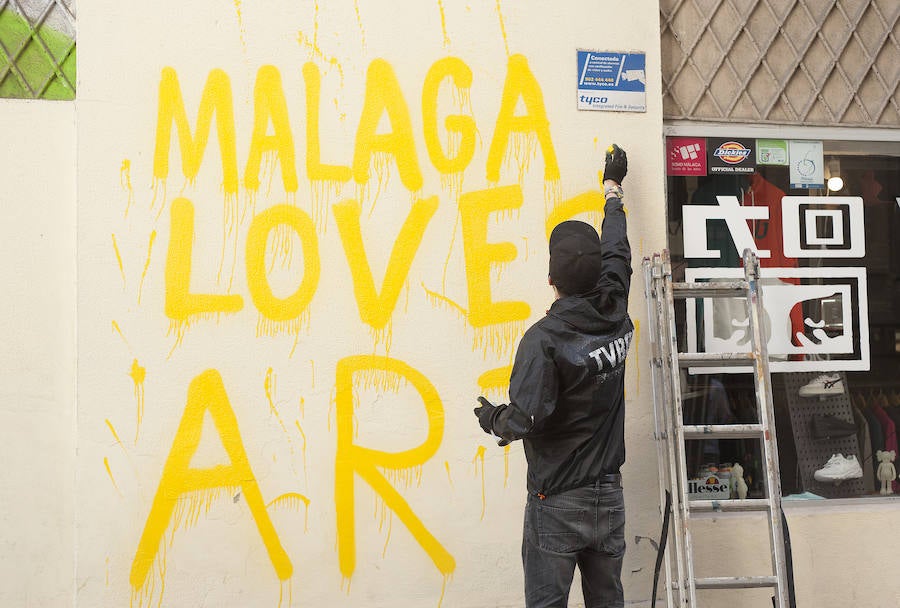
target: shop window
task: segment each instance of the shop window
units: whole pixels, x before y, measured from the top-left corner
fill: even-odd
[[[11,98],[36,99],[71,100],[75,98],[76,70],[74,0],[0,0],[0,97]]]
[[[900,466],[895,462],[900,434],[900,142],[777,140],[704,137],[668,137],[667,142],[667,199],[668,239],[675,280],[706,281],[740,276],[742,248],[754,247],[760,258],[783,496],[800,500],[899,495],[897,478],[881,482]],[[755,422],[756,416],[752,375],[724,369],[687,370],[682,380],[685,420],[687,424]],[[731,352],[748,348],[746,307],[739,300],[686,301],[675,310],[682,351]],[[727,474],[733,463],[741,463],[751,498],[763,495],[763,472],[758,443],[750,439],[687,442],[688,468],[699,478],[711,471]]]

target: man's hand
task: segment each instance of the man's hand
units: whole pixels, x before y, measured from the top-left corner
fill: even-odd
[[[485,432],[489,434],[493,434],[493,421],[495,414],[502,408],[495,406],[482,396],[477,399],[481,405],[473,410],[474,414],[477,416],[480,425]]]
[[[473,410],[478,419],[481,426],[486,433],[492,434],[496,435],[493,428],[494,421],[497,415],[509,406],[505,404],[496,406],[482,396],[478,396],[478,400],[481,405]]]
[[[505,405],[495,406],[482,396],[477,398],[481,405],[473,410],[479,421],[481,427],[487,433],[496,436],[493,430],[493,422],[497,414],[498,414],[509,406]],[[498,445],[502,447],[508,445],[509,441],[498,437]]]
[[[606,151],[605,158],[605,165],[603,175],[604,180],[612,180],[621,185],[622,181],[627,173],[627,156],[624,150],[616,144],[612,144]]]

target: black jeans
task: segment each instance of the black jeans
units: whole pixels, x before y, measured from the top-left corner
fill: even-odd
[[[623,492],[620,483],[597,483],[541,499],[533,494],[528,496],[525,514],[522,550],[527,608],[566,608],[576,564],[581,572],[583,593],[586,608],[622,608],[624,604],[621,575],[625,546],[624,526],[625,518]]]

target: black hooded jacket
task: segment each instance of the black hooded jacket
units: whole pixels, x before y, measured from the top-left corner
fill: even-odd
[[[585,295],[564,297],[555,301],[545,316],[526,331],[518,346],[510,380],[510,404],[498,412],[493,421],[493,433],[507,440],[523,439],[528,466],[527,488],[530,493],[548,495],[587,485],[606,473],[617,473],[625,458],[624,433],[624,380],[625,360],[635,330],[627,311],[631,274],[631,253],[626,231],[626,220],[621,199],[607,198],[601,231],[602,275],[596,287]]]

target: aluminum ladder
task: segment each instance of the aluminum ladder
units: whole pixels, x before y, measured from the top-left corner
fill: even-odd
[[[666,493],[671,494],[671,516],[671,534],[675,545],[665,552],[666,598],[668,608],[697,608],[697,589],[731,589],[769,587],[774,591],[773,603],[776,608],[790,608],[784,527],[771,383],[762,317],[763,313],[759,276],[759,263],[755,253],[749,249],[743,252],[744,280],[685,283],[673,282],[668,250],[642,261],[647,305],[654,404],[655,432],[659,469],[661,506],[666,504]],[[692,539],[688,524],[694,513],[713,511],[762,511],[767,515],[772,566],[771,575],[759,576],[697,577],[694,572]],[[685,440],[730,439],[749,439],[760,440],[765,472],[765,499],[688,500],[686,449]],[[752,367],[759,423],[747,424],[684,424],[680,369],[691,367],[727,367]],[[675,321],[674,299],[736,298],[746,298],[749,321],[750,352],[730,353],[679,352]],[[675,556],[675,568],[671,564],[673,551]]]

